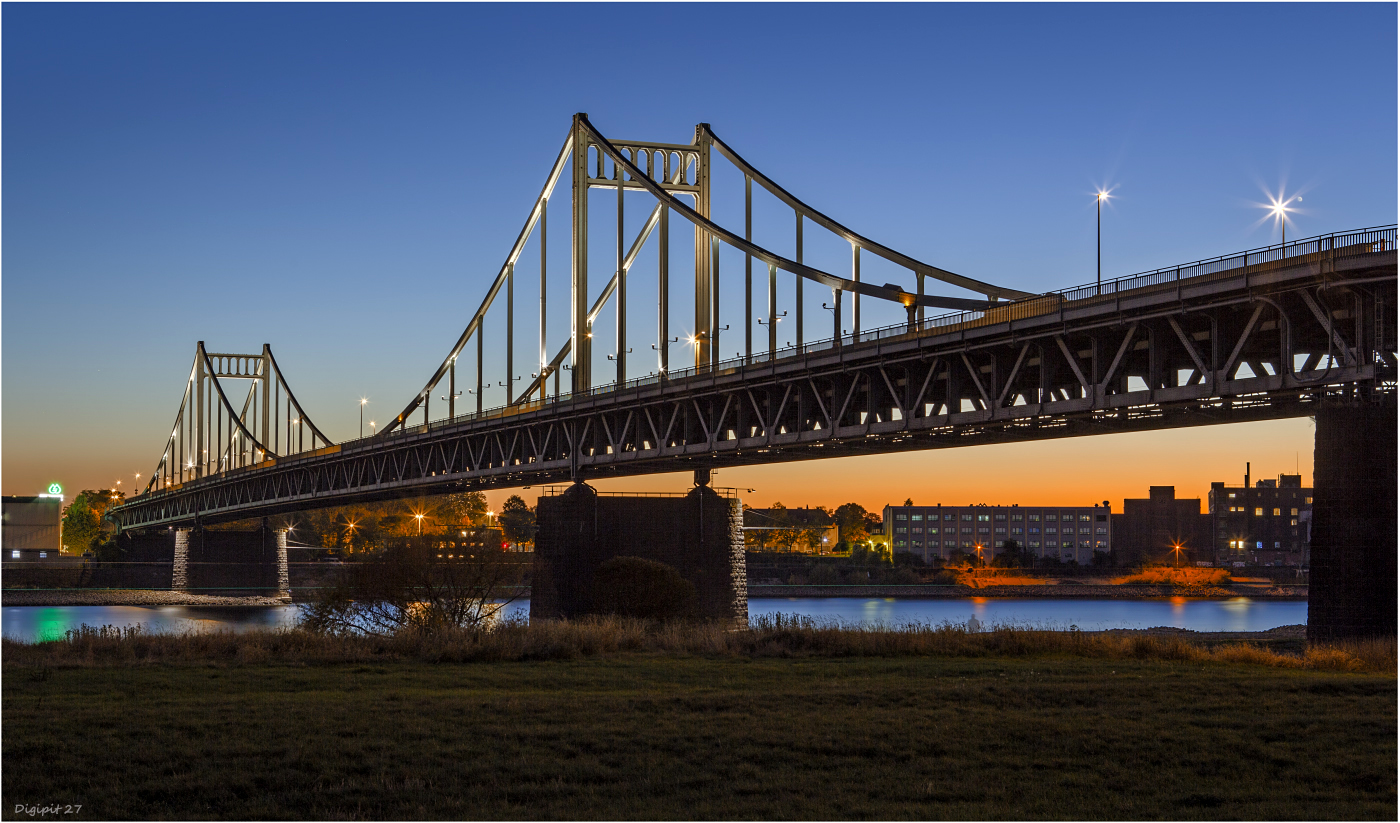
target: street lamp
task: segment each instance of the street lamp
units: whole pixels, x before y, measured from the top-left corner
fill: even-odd
[[[1183,547],[1179,542],[1174,542],[1172,552],[1174,555],[1174,568],[1179,568],[1180,555]]]
[[[1269,208],[1274,217],[1279,221],[1281,228],[1281,248],[1286,245],[1286,230],[1287,214],[1294,209],[1288,207],[1293,203],[1302,201],[1302,196],[1300,195],[1281,201],[1273,198]]]
[[[1101,225],[1102,205],[1110,196],[1109,192],[1104,190],[1099,190],[1096,197],[1097,221],[1097,263],[1096,286],[1096,295],[1101,291]]]
[[[414,516],[417,521],[418,531],[418,536],[422,536],[422,526],[424,514],[420,513],[416,513]]]
[[[363,437],[364,417],[364,407],[367,403],[367,399],[362,397],[360,401],[360,432],[359,430],[360,437]]]
[[[372,420],[368,422],[371,427],[372,433],[372,437],[375,433],[375,429],[376,425],[375,421]]]

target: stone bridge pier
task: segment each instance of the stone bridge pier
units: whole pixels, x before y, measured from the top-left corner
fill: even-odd
[[[597,568],[614,557],[633,556],[668,564],[695,586],[699,616],[741,628],[747,626],[748,604],[740,499],[724,497],[708,486],[709,470],[697,471],[697,486],[688,494],[676,496],[601,496],[590,486],[578,481],[560,496],[538,498],[536,546],[532,582],[530,620],[572,618],[589,613],[594,599],[593,580]]]
[[[174,530],[174,557],[171,588],[176,591],[217,596],[250,596],[277,597],[290,602],[290,590],[286,531],[270,529],[265,522],[261,528],[251,531],[210,530],[200,527]]]
[[[1311,540],[1311,565],[1307,632],[1309,640],[1324,641],[1396,635],[1397,629],[1397,433],[1397,408],[1393,397],[1374,405],[1341,405],[1320,407],[1316,416],[1313,518]]]

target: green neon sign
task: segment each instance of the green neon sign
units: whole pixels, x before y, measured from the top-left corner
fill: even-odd
[[[55,482],[48,485],[48,494],[53,495],[62,495],[62,488],[60,484]]]

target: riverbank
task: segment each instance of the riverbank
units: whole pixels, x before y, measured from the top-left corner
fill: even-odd
[[[243,596],[219,596],[163,590],[137,589],[73,589],[51,590],[18,590],[6,589],[0,592],[0,605],[7,606],[274,606],[287,605],[291,600],[277,597]]]
[[[745,646],[658,650],[673,635],[611,630],[590,638],[536,635],[551,649],[544,658],[483,656],[470,663],[449,657],[393,657],[394,644],[362,643],[363,661],[317,660],[314,647],[275,649],[271,638],[210,637],[205,659],[150,658],[175,639],[93,639],[73,662],[63,662],[61,643],[28,648],[48,661],[5,647],[3,687],[5,819],[30,819],[14,809],[34,804],[82,804],[71,819],[1084,819],[1394,819],[1396,677],[1273,666],[1268,652],[1228,646],[1203,658],[1187,645],[1100,636],[930,633],[921,639],[898,633],[824,632],[795,627],[728,635]]]
[[[1178,597],[1205,599],[1226,599],[1244,597],[1259,600],[1308,600],[1307,586],[1290,586],[1238,584],[1226,586],[1159,586],[1088,584],[994,585],[976,587],[961,585],[797,585],[751,584],[748,588],[749,598],[880,598],[947,599],[987,598],[992,599],[1095,599],[1162,600]],[[293,590],[291,601],[272,597],[232,597],[157,590],[121,589],[84,589],[26,590],[6,589],[0,592],[0,606],[161,606],[227,606],[282,605],[288,602],[308,602],[314,599],[315,591]],[[528,588],[521,596],[529,598]]]
[[[800,597],[864,597],[947,598],[965,599],[970,597],[993,598],[1154,599],[1179,597],[1220,599],[1242,597],[1259,599],[1308,600],[1308,587],[1248,584],[1198,586],[1083,584],[1079,583],[1052,583],[1037,585],[989,585],[976,587],[961,585],[784,585],[765,584],[749,586],[749,596],[767,598]]]

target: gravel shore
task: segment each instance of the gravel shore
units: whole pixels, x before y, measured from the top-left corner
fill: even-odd
[[[287,605],[290,601],[279,597],[261,596],[216,596],[156,590],[77,589],[60,591],[6,590],[0,593],[0,605],[7,606],[158,606],[162,605],[183,606],[268,606]]]

